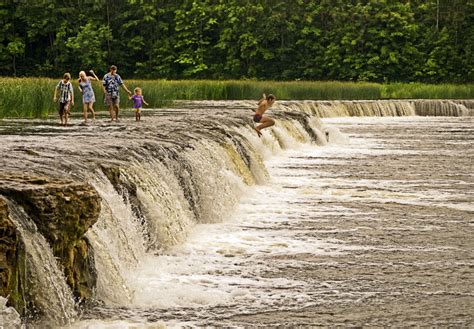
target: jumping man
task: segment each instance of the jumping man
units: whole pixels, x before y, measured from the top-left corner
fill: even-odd
[[[276,100],[276,98],[274,95],[270,94],[267,96],[264,94],[262,99],[258,102],[258,106],[256,110],[255,109],[255,114],[253,118],[254,122],[261,123],[255,129],[259,137],[262,135],[261,130],[268,127],[273,126],[276,122],[270,117],[264,117],[263,114],[273,105]]]

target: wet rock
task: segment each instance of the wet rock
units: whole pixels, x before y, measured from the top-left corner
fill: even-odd
[[[122,174],[121,176],[120,168],[111,166],[102,165],[101,168],[102,171],[107,177],[118,194],[122,196],[125,202],[129,202],[133,213],[136,218],[142,219],[142,225],[146,224],[144,220],[145,217],[143,213],[143,206],[137,194],[137,187],[135,183],[128,181]]]
[[[83,238],[76,243],[72,255],[72,268],[73,280],[68,280],[76,297],[77,297],[82,301],[88,301],[93,297],[92,295],[93,289],[96,285],[97,274],[95,268],[93,251],[87,239]]]
[[[6,203],[3,198],[0,198],[0,270],[1,294],[5,296],[7,292],[6,289],[8,286],[9,278],[11,275],[11,264],[9,264],[10,254],[15,251],[15,246],[18,240],[16,230],[12,222],[8,216],[8,208]]]
[[[67,282],[71,288],[75,296],[82,300],[90,298],[96,283],[96,278],[91,249],[83,234],[97,221],[100,211],[100,197],[93,187],[88,184],[71,180],[46,177],[41,177],[15,173],[0,173],[0,194],[20,205],[31,218],[37,227],[38,231],[44,236],[51,246],[54,254],[58,259],[63,267]],[[14,227],[9,226],[7,204],[0,204],[0,229],[3,234],[4,250],[0,249],[0,256],[6,252],[10,252],[10,257],[15,258],[13,246],[15,241]],[[2,295],[6,296],[15,288],[4,284],[4,277],[8,275],[0,273],[2,288]]]
[[[120,173],[120,169],[117,167],[108,166],[102,165],[101,167],[102,171],[106,176],[114,187],[115,188],[121,184]]]
[[[0,196],[0,295],[5,297],[10,295],[11,304],[19,309],[23,308],[23,303],[20,292],[21,288],[18,278],[20,271],[18,261],[19,257],[20,241],[19,234],[14,224],[9,217],[9,212],[7,204],[4,198]]]

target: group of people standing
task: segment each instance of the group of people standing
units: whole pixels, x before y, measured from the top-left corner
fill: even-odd
[[[118,120],[120,97],[119,93],[120,87],[124,88],[128,95],[129,99],[133,101],[136,121],[141,121],[141,111],[143,104],[149,105],[143,98],[142,91],[140,87],[135,88],[133,97],[131,92],[117,73],[117,67],[112,65],[108,73],[103,76],[102,83],[102,87],[105,97],[105,102],[109,110],[111,121]],[[59,114],[61,125],[67,126],[70,106],[74,106],[74,93],[71,81],[71,77],[70,73],[65,73],[62,80],[59,81],[54,90],[54,102],[59,101]],[[95,120],[95,112],[93,108],[95,97],[91,81],[100,81],[94,72],[90,70],[91,76],[87,76],[85,71],[80,71],[78,80],[79,88],[83,96],[83,110],[84,122],[88,121],[88,111],[92,112],[93,120]],[[255,129],[259,137],[262,135],[261,130],[274,125],[275,121],[270,117],[262,115],[273,105],[276,100],[275,96],[271,94],[267,95],[263,94],[263,98],[259,100],[257,108],[253,117],[253,121],[259,124]]]
[[[113,64],[102,80],[102,87],[105,97],[105,102],[109,111],[111,121],[118,120],[120,97],[119,93],[120,87],[124,88],[128,95],[129,99],[133,101],[136,121],[141,121],[141,111],[143,104],[149,105],[144,99],[142,93],[142,89],[138,87],[134,89],[134,96],[127,87],[120,76],[117,73],[117,67]],[[67,126],[70,110],[70,106],[74,106],[74,90],[71,81],[71,77],[70,73],[65,73],[62,80],[59,81],[55,88],[53,100],[55,102],[59,101],[59,114],[61,125]],[[95,121],[95,113],[93,106],[95,99],[95,95],[92,86],[92,81],[100,81],[94,72],[90,70],[92,76],[88,76],[84,71],[80,71],[78,81],[80,93],[82,93],[84,122],[88,121],[88,112],[91,112]]]

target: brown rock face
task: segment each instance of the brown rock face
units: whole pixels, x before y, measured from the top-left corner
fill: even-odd
[[[4,296],[11,295],[16,295],[14,290],[18,290],[19,287],[15,287],[16,277],[18,272],[17,267],[17,257],[18,247],[20,240],[18,233],[14,224],[9,217],[9,213],[7,204],[4,199],[0,195],[0,295]]]
[[[43,235],[50,244],[54,254],[59,260],[63,266],[67,282],[73,290],[74,295],[82,300],[89,298],[96,283],[92,252],[84,235],[89,228],[97,221],[100,211],[100,198],[94,188],[87,184],[70,180],[44,177],[37,177],[13,173],[8,174],[0,173],[0,194],[14,201],[23,208],[35,223],[39,232]],[[2,269],[10,263],[15,263],[15,250],[14,246],[18,238],[14,225],[9,221],[7,205],[0,200],[0,266],[0,293],[5,297],[13,287],[8,287],[8,271]]]

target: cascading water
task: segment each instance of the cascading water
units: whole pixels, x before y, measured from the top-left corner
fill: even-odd
[[[66,129],[44,122],[7,122],[1,127],[5,170],[32,170],[36,173],[56,177],[66,176],[89,182],[100,194],[102,205],[98,222],[85,234],[93,249],[97,283],[94,297],[99,303],[83,315],[83,320],[76,323],[78,327],[100,325],[105,321],[115,321],[115,325],[165,322],[169,324],[207,325],[293,324],[284,320],[285,312],[293,320],[301,309],[307,318],[317,319],[315,308],[321,307],[321,314],[329,314],[331,308],[376,296],[376,284],[367,290],[349,290],[352,283],[329,278],[319,280],[306,274],[319,263],[337,269],[345,268],[352,254],[361,255],[372,246],[350,244],[357,231],[373,225],[364,221],[358,226],[357,221],[385,211],[384,203],[408,204],[413,192],[403,190],[403,183],[379,198],[375,195],[389,183],[358,185],[348,179],[357,175],[348,168],[352,160],[384,155],[371,154],[372,149],[383,149],[388,144],[381,131],[371,131],[363,121],[353,124],[368,130],[366,134],[358,135],[355,129],[343,135],[336,126],[341,121],[321,121],[318,117],[364,116],[371,117],[433,115],[471,116],[470,101],[438,101],[426,107],[422,101],[325,102],[305,101],[278,102],[272,114],[277,120],[276,126],[265,130],[262,139],[256,136],[250,120],[254,102],[183,102],[178,109],[147,112],[140,125],[128,120],[118,124],[75,125]],[[69,309],[61,318],[74,318],[73,303]],[[421,198],[416,207],[430,207],[431,203]],[[276,321],[265,319],[265,311],[276,315]],[[342,219],[357,217],[345,228]],[[361,142],[361,149],[352,149],[348,144]],[[402,120],[395,123],[404,131],[407,124]],[[358,207],[354,200],[374,206]],[[389,244],[377,251],[398,248]],[[318,322],[302,320],[299,324],[318,324]],[[334,323],[324,318],[319,324],[324,325]],[[470,209],[468,205],[458,204],[457,208]],[[414,156],[409,152],[402,152],[399,156]],[[383,121],[384,128],[390,127],[390,121]],[[21,135],[15,131],[17,123],[21,128]],[[338,258],[346,255],[349,259],[339,262]],[[54,287],[45,287],[46,291],[54,291]],[[423,148],[412,152],[426,152]],[[55,279],[65,284],[64,278]],[[355,319],[351,324],[362,324]],[[378,165],[376,160],[369,167]],[[367,322],[376,325],[382,322]]]
[[[130,273],[147,254],[160,253],[170,247],[183,242],[192,227],[197,223],[212,223],[221,221],[225,213],[234,207],[245,190],[256,182],[268,179],[263,162],[251,143],[244,149],[238,150],[232,139],[228,138],[220,141],[197,141],[187,152],[179,155],[179,164],[193,174],[186,174],[187,182],[181,177],[184,173],[173,172],[177,164],[170,155],[160,162],[155,159],[133,164],[120,170],[124,183],[121,196],[106,176],[100,172],[92,183],[102,197],[104,203],[99,221],[88,233],[88,237],[94,247],[98,278],[97,298],[111,305],[129,305],[134,294],[134,283],[126,279],[133,277]],[[294,147],[303,142],[310,142],[310,136],[297,121],[292,121],[280,127],[276,127],[271,135],[265,135],[261,142],[249,128],[232,128],[233,132],[245,137],[260,147],[278,153],[284,148]],[[134,190],[135,202],[139,204],[143,222],[133,212],[130,200],[130,190]],[[191,185],[188,189],[183,189],[183,183]],[[238,154],[245,153],[246,161]],[[185,191],[191,191],[186,198]]]
[[[38,308],[35,312],[40,312],[42,317],[64,325],[74,320],[77,315],[73,296],[67,284],[63,273],[59,267],[49,245],[43,236],[38,232],[35,224],[24,211],[20,206],[16,205],[13,201],[7,200],[7,204],[11,210],[10,217],[18,229],[24,244],[25,253],[24,257],[25,267],[24,265],[25,273],[21,273],[25,287],[23,287],[24,293],[28,295],[23,297],[25,299],[34,299]]]
[[[0,297],[0,323],[1,323],[6,326],[6,328],[10,327],[13,328],[17,328],[21,327],[21,320],[20,316],[16,310],[12,307],[8,307],[7,305],[8,299],[4,298],[5,297]]]
[[[279,105],[282,107],[290,110],[303,111],[307,113],[321,118],[330,117],[359,116],[411,116],[415,115],[426,116],[474,116],[474,101],[470,100],[387,100],[385,101],[309,101],[299,102],[301,101],[285,102]]]
[[[126,284],[126,277],[129,270],[136,266],[145,253],[144,238],[144,233],[139,221],[133,213],[129,203],[125,202],[123,198],[114,188],[105,175],[101,172],[97,172],[92,184],[95,187],[102,199],[102,210],[98,222],[87,232],[87,236],[93,247],[96,270],[98,275],[97,290],[96,294],[105,302],[109,304],[122,304],[132,299],[132,294]]]

